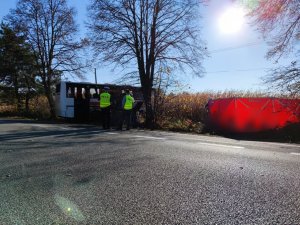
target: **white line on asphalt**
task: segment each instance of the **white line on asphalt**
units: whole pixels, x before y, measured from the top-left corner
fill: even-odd
[[[43,124],[31,124],[31,126],[36,127],[44,128],[48,128],[52,126],[51,125]]]
[[[268,144],[275,145],[276,146],[289,147],[293,147],[300,148],[300,145],[294,144],[290,144],[278,143],[268,142]]]
[[[75,128],[64,127],[60,127],[60,129],[65,130],[70,130]]]
[[[246,147],[238,146],[230,145],[216,144],[204,142],[197,142],[200,144],[209,145],[219,147],[235,148],[238,149],[243,149]]]
[[[119,133],[110,132],[106,132],[106,134],[108,134],[115,135]]]
[[[132,137],[141,138],[145,138],[152,139],[161,140],[165,140],[165,138],[154,137],[150,136],[142,136],[136,135]]]
[[[293,152],[289,154],[296,155],[300,156],[300,153],[297,153]]]

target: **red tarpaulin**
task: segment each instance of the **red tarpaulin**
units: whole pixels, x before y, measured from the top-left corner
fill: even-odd
[[[208,107],[209,117],[212,124],[217,127],[223,130],[235,132],[255,132],[273,129],[280,128],[292,123],[296,123],[300,122],[300,99],[291,99],[269,98],[225,98],[223,99],[209,100]]]

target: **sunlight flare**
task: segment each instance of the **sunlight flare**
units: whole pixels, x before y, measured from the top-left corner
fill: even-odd
[[[222,34],[235,34],[241,31],[243,26],[245,25],[245,18],[244,20],[245,13],[242,7],[229,7],[223,12],[219,18],[218,22],[219,28]]]

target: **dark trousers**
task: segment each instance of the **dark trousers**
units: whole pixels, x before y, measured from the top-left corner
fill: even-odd
[[[122,119],[119,126],[119,129],[123,129],[122,128],[124,121],[126,122],[126,129],[128,130],[130,129],[131,117],[132,110],[123,110],[122,115]]]
[[[137,118],[137,114],[136,110],[132,110],[131,117],[131,123],[133,128],[137,128],[138,124]]]
[[[110,129],[110,118],[111,110],[110,105],[109,107],[103,108],[101,108],[101,113],[102,121],[103,129]]]

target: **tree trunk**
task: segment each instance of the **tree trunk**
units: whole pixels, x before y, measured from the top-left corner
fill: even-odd
[[[31,96],[30,89],[30,82],[28,76],[25,76],[25,82],[27,87],[27,91],[25,97],[25,106],[26,114],[29,114],[29,101]]]
[[[18,83],[16,79],[14,81],[14,90],[17,101],[17,107],[18,115],[21,111],[22,106],[21,97],[18,90],[19,89],[18,87]]]
[[[25,101],[25,106],[26,114],[29,114],[29,102],[30,96],[29,95],[31,94],[27,93],[26,92]]]
[[[50,87],[46,86],[48,87],[45,87],[45,89],[46,97],[47,97],[50,109],[50,115],[51,119],[55,119],[56,118],[55,105],[53,97],[51,92]]]
[[[20,113],[22,108],[22,104],[20,95],[19,94],[17,89],[15,92],[15,93],[17,100],[17,109],[18,113]]]
[[[146,125],[145,123],[146,128],[153,129],[154,127],[154,116],[152,102],[151,96],[152,92],[152,88],[148,85],[144,87],[142,87],[143,91],[143,95],[146,108]]]
[[[146,128],[153,129],[154,127],[154,117],[153,113],[152,104],[148,102],[150,104],[146,104]]]

